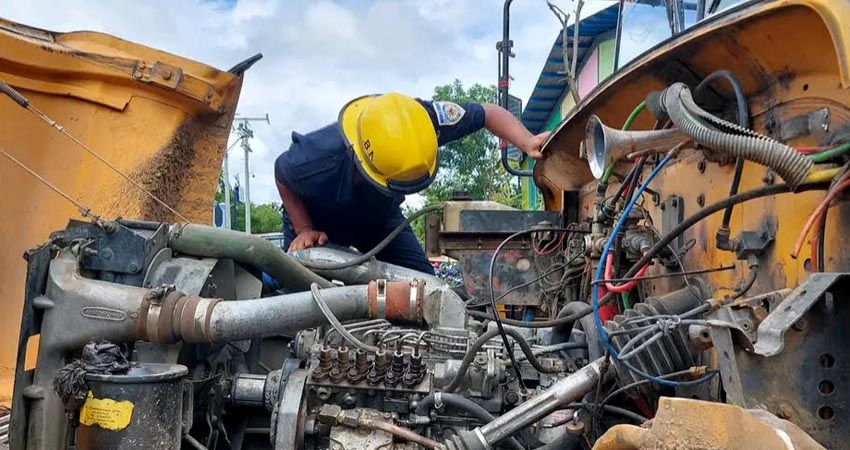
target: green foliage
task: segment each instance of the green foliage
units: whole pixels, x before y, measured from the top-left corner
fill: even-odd
[[[440,166],[438,174],[433,184],[420,194],[425,198],[425,205],[442,202],[450,199],[455,192],[465,191],[472,200],[491,200],[515,207],[521,207],[522,201],[517,179],[506,172],[501,166],[498,140],[486,130],[481,130],[459,140],[446,144],[439,152]],[[496,87],[491,85],[485,86],[478,84],[465,88],[459,79],[449,84],[435,87],[432,99],[436,101],[451,101],[457,103],[469,102],[476,103],[496,103]],[[424,242],[425,220],[418,220],[411,225],[420,242]],[[405,208],[405,215],[413,212],[413,208]]]
[[[259,233],[280,232],[282,227],[282,220],[279,203],[274,202],[266,204],[253,205],[251,210],[252,228],[252,233]]]
[[[251,214],[252,234],[263,233],[280,232],[282,228],[282,219],[280,209],[280,203],[274,202],[264,204],[256,204],[252,203]],[[232,229],[240,231],[245,231],[245,207],[244,203],[238,203],[234,205],[231,203]],[[224,201],[224,179],[220,176],[218,188],[215,195],[215,201],[219,203]]]

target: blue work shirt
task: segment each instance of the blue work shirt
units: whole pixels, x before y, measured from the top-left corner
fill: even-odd
[[[275,176],[277,181],[296,193],[302,200],[312,220],[314,229],[325,232],[331,242],[345,246],[354,246],[363,251],[368,251],[384,238],[393,227],[404,220],[399,206],[404,200],[403,194],[385,195],[364,180],[355,183],[356,164],[336,122],[307,134],[292,133],[292,143],[289,149],[278,157],[275,164]],[[464,113],[458,118],[447,117],[443,108],[449,103],[418,100],[427,111],[435,128],[440,146],[480,130],[484,125],[484,109],[479,103],[459,103]],[[434,272],[410,227],[377,256],[379,260],[427,272]],[[285,247],[295,237],[288,217],[284,214]],[[413,241],[416,248],[410,248]]]

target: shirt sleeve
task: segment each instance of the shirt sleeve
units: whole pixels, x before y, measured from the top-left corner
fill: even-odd
[[[442,145],[462,138],[479,130],[484,127],[485,112],[483,106],[477,103],[457,103],[445,101],[433,101],[419,100],[428,113],[438,135],[438,145]]]

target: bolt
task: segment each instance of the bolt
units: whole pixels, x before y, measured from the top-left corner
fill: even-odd
[[[793,410],[791,406],[786,402],[782,401],[777,405],[775,413],[777,417],[781,418],[786,420],[791,418],[793,414]]]
[[[696,199],[698,206],[703,207],[705,204],[705,195],[703,194],[699,194]]]
[[[167,80],[171,79],[172,75],[172,74],[171,70],[166,68],[167,69],[163,69],[161,73],[163,79]]]
[[[762,179],[763,182],[768,185],[772,185],[775,181],[775,175],[772,171],[768,170],[768,171],[764,176]]]
[[[385,419],[390,419],[392,418],[392,414],[388,412],[386,412],[382,414]]]
[[[137,263],[133,262],[128,264],[128,271],[131,273],[136,273],[139,269],[139,267]]]
[[[324,387],[321,387],[316,390],[317,395],[321,400],[325,401],[329,399],[331,394],[331,393],[329,389]]]
[[[704,173],[706,169],[706,161],[707,160],[703,159],[698,162],[697,166],[699,173]]]
[[[488,359],[487,355],[483,354],[477,354],[474,359],[474,363],[477,365],[484,365],[487,363]]]
[[[507,392],[506,391],[504,399],[507,404],[512,405],[516,404],[519,400],[519,396],[517,392],[512,390]]]
[[[805,317],[801,318],[791,326],[798,331],[802,331],[806,329],[808,324],[807,320]]]

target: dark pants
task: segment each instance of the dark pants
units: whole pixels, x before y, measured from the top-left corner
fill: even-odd
[[[376,255],[377,259],[384,262],[401,266],[432,275],[434,274],[434,270],[416,236],[409,225],[382,250]],[[347,247],[352,246],[363,252],[369,251],[384,239],[395,227],[404,222],[405,219],[400,210],[395,215],[380,225],[354,229],[348,228],[343,230],[323,229],[319,226],[315,227],[327,234],[330,242]],[[284,249],[286,249],[295,237],[295,233],[287,213],[283,211],[283,217]]]

